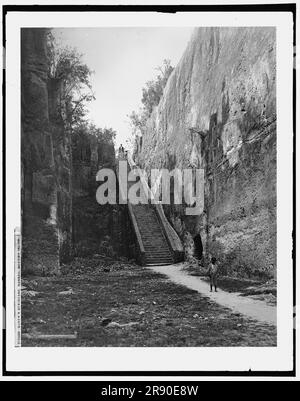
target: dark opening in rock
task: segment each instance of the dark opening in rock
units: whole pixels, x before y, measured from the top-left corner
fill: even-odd
[[[203,247],[201,238],[200,234],[197,234],[194,238],[195,252],[195,256],[199,259],[201,259],[203,255]]]

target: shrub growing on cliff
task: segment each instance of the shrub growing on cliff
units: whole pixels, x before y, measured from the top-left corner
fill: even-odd
[[[171,65],[170,60],[165,59],[162,66],[156,68],[159,72],[156,78],[150,81],[146,82],[146,86],[142,90],[142,107],[138,111],[134,111],[127,117],[129,117],[132,130],[134,136],[142,134],[148,118],[149,118],[154,108],[158,105],[161,98],[169,77],[174,69]]]
[[[162,66],[156,69],[160,72],[155,79],[147,82],[145,87],[142,90],[142,102],[146,115],[150,116],[152,112],[154,107],[158,105],[169,77],[174,69],[171,65],[170,60],[165,59]]]

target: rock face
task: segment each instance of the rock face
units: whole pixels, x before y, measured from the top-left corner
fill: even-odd
[[[130,229],[126,214],[126,209],[116,205],[98,205],[96,198],[96,191],[99,185],[96,181],[96,175],[99,169],[104,168],[115,169],[115,152],[113,143],[106,142],[89,133],[82,133],[79,135],[74,135],[72,143],[73,167],[73,189],[72,193],[73,201],[73,239],[75,256],[89,256],[92,254],[100,254],[111,257],[128,254],[128,241],[130,237]]]
[[[276,101],[275,28],[197,28],[194,33],[182,58],[170,77],[161,100],[148,121],[146,129],[138,144],[136,162],[150,173],[150,168],[203,168],[205,176],[205,197],[204,212],[197,216],[186,216],[181,205],[165,206],[165,212],[184,242],[187,258],[201,247],[206,256],[210,253],[216,254],[232,274],[274,276],[276,269]]]
[[[21,31],[21,98],[22,158],[22,196],[23,270],[46,274],[58,271],[60,264],[69,260],[72,256],[72,226],[71,222],[72,212],[71,179],[71,152],[70,133],[63,118],[63,106],[61,102],[63,90],[61,82],[48,79],[47,34],[47,29],[26,28]]]

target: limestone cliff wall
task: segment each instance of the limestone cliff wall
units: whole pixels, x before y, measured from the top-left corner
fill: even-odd
[[[21,32],[21,123],[22,190],[22,205],[23,265],[24,270],[47,274],[59,270],[60,264],[69,260],[72,256],[72,246],[71,241],[72,233],[71,214],[72,207],[71,184],[71,157],[70,134],[63,118],[61,100],[63,93],[62,82],[54,81],[48,79],[47,35],[48,30],[40,28],[24,28]]]
[[[276,269],[276,66],[275,62],[276,32],[274,28],[198,28],[194,32],[182,58],[170,77],[159,105],[153,112],[142,137],[139,141],[136,158],[137,162],[149,172],[150,168],[203,168],[205,172],[205,210],[200,216],[185,216],[182,206],[165,207],[167,215],[184,242],[187,256],[194,252],[193,238],[200,233],[205,254],[216,253],[233,273],[273,275]]]

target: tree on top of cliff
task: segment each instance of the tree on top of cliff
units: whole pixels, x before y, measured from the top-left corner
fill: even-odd
[[[67,107],[67,118],[71,125],[72,126],[80,124],[83,120],[86,113],[86,104],[95,99],[91,86],[90,79],[92,72],[86,64],[82,60],[83,55],[78,52],[76,48],[60,45],[55,39],[51,32],[48,34],[48,41],[47,45],[49,61],[48,75],[50,79],[55,79],[63,82],[64,88],[63,96]]]
[[[90,122],[84,121],[79,124],[75,127],[73,132],[72,139],[73,144],[80,142],[80,138],[91,136],[93,136],[97,141],[99,143],[114,145],[115,140],[116,136],[116,131],[111,128],[100,128]]]
[[[93,123],[89,124],[89,132],[90,134],[95,136],[98,140],[98,141],[110,144],[114,144],[116,136],[116,131],[111,128],[99,128],[92,124]]]

